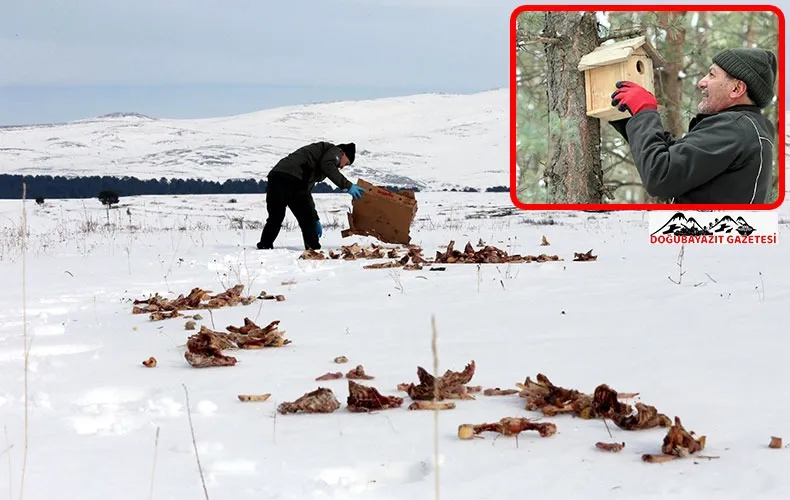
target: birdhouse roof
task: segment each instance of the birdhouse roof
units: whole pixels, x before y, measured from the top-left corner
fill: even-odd
[[[578,71],[583,71],[597,67],[613,64],[625,61],[633,55],[635,50],[642,48],[653,61],[658,65],[662,64],[663,60],[646,38],[645,35],[633,38],[619,41],[611,44],[599,46],[591,52],[581,58],[578,67]]]

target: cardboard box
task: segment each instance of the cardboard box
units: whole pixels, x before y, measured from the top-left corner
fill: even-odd
[[[352,211],[347,213],[349,228],[340,232],[343,238],[353,235],[371,236],[385,243],[391,243],[410,244],[410,228],[417,210],[417,202],[413,191],[404,191],[396,193],[363,180],[359,179],[357,183],[360,187],[366,190],[360,199],[352,199]]]

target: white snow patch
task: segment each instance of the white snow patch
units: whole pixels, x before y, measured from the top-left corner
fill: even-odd
[[[0,323],[0,330],[11,330],[20,329],[24,327],[25,322],[20,320],[18,321],[5,321]]]
[[[28,307],[26,313],[29,319],[37,318],[44,322],[48,321],[50,316],[61,316],[69,314],[70,309],[65,307],[38,308],[32,307]],[[18,316],[22,316],[23,310],[21,309],[14,309],[9,311],[9,313],[5,315],[0,315],[0,317]]]
[[[75,401],[75,404],[84,406],[99,405],[116,405],[124,403],[133,402],[140,400],[145,396],[145,392],[139,389],[134,388],[100,387],[91,390],[83,396]]]
[[[216,412],[218,408],[216,404],[211,401],[204,400],[197,403],[196,409],[198,413],[205,415],[210,415]]]
[[[51,400],[49,394],[39,392],[32,395],[31,400],[33,406],[41,409],[45,409],[49,410],[53,408]]]
[[[223,451],[225,447],[222,443],[218,442],[204,442],[200,441],[202,442],[198,442],[198,451],[201,456],[208,456],[218,454]]]
[[[43,298],[39,299],[39,303],[44,304],[74,303],[78,303],[82,301],[84,297],[78,296],[62,295],[56,298]]]
[[[42,357],[68,355],[85,353],[95,351],[101,347],[101,344],[95,345],[65,344],[61,345],[43,345],[33,342],[30,346],[29,357]],[[0,351],[0,362],[5,361],[24,360],[24,349],[14,349],[12,350]]]
[[[148,413],[153,416],[170,417],[177,417],[183,414],[183,404],[168,397],[164,397],[159,399],[153,400],[149,399],[146,404]]]
[[[336,498],[346,495],[358,495],[377,488],[389,486],[396,486],[421,481],[434,473],[433,459],[411,462],[406,461],[385,463],[362,463],[352,466],[327,468],[317,475],[316,487],[318,491]],[[444,459],[440,458],[440,465]]]
[[[155,400],[148,399],[143,402],[147,392],[138,389],[127,387],[100,387],[91,390],[73,402],[78,408],[79,415],[72,417],[72,426],[77,433],[82,435],[93,434],[105,434],[118,435],[127,434],[155,423],[157,417],[173,418],[182,414],[181,405],[170,398],[166,397]]]
[[[255,461],[247,460],[221,460],[211,464],[209,469],[211,473],[220,474],[252,474],[256,472],[257,468]]]
[[[72,425],[77,434],[82,435],[121,435],[126,434],[139,427],[140,425],[133,423],[140,420],[129,417],[126,417],[110,412],[100,413],[94,416],[78,416],[72,417]]]
[[[33,335],[37,337],[40,336],[57,336],[65,334],[65,324],[61,323],[62,324],[56,324],[40,325],[33,328]]]

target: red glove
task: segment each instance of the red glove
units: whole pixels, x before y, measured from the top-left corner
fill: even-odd
[[[612,99],[611,106],[617,106],[618,110],[622,112],[627,111],[633,116],[646,109],[657,110],[657,101],[653,94],[649,92],[644,88],[630,81],[621,81],[616,83],[617,90],[611,95]]]

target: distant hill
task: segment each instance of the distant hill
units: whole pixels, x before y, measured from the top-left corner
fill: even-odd
[[[222,118],[180,120],[151,117],[131,112],[110,113],[99,117],[67,123],[0,128],[0,162],[2,173],[31,175],[135,177],[142,180],[166,178],[195,179],[222,182],[229,179],[263,180],[271,167],[278,159],[304,144],[318,140],[357,143],[356,164],[343,172],[352,180],[361,177],[375,184],[416,188],[422,191],[471,188],[482,191],[493,186],[507,186],[509,182],[509,95],[506,89],[466,95],[425,94],[404,97],[284,107]]]

